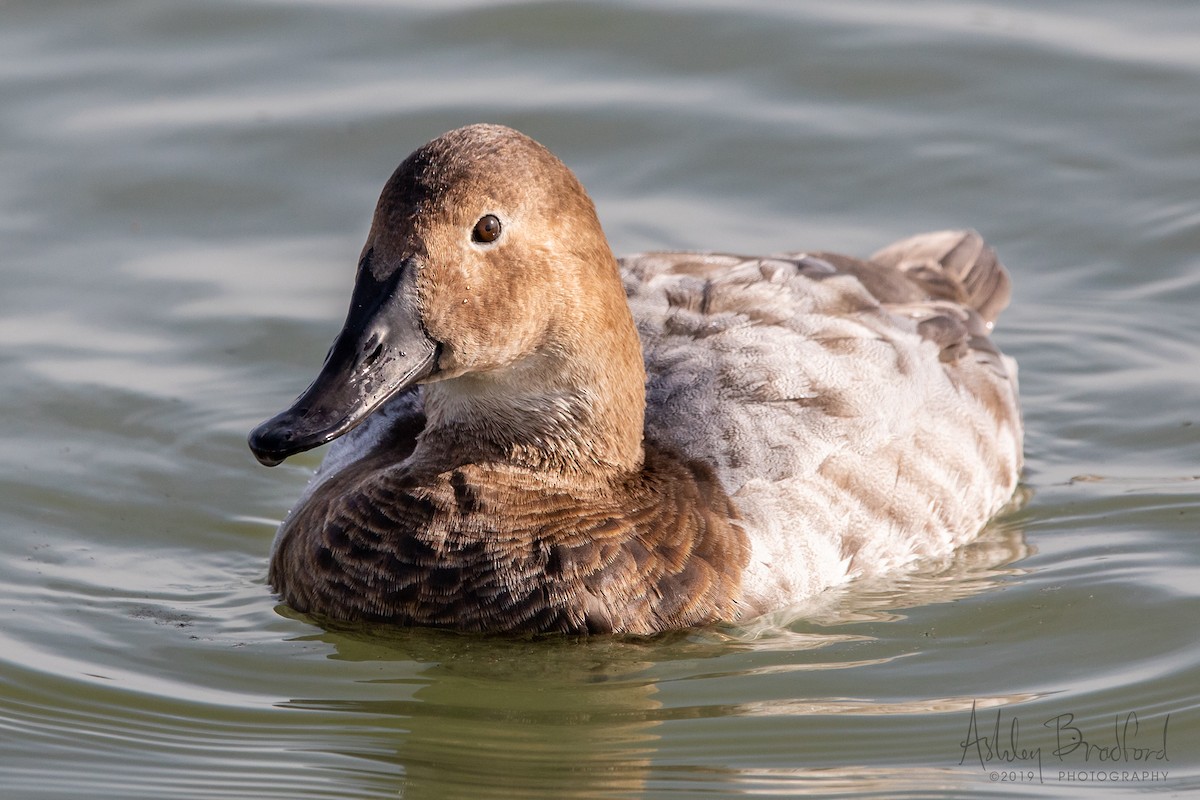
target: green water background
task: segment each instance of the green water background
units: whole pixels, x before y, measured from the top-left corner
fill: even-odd
[[[0,3],[0,798],[552,798],[1118,796],[1200,794],[1200,61],[1200,5],[1183,2],[666,3],[9,0]],[[380,185],[404,154],[440,131],[476,120],[513,124],[552,147],[589,186],[616,252],[679,247],[758,253],[814,247],[861,254],[914,231],[967,226],[981,229],[1013,273],[1016,294],[995,338],[1020,361],[1027,432],[1026,502],[952,560],[890,581],[832,592],[798,614],[643,641],[504,642],[429,631],[323,630],[277,606],[263,580],[272,531],[321,458],[313,452],[272,471],[257,467],[243,443],[246,430],[287,402],[311,378],[343,316],[353,268]],[[1030,756],[979,762],[969,734],[973,706],[979,728]],[[1096,750],[1055,756],[1055,725],[1066,713]],[[1113,748],[1131,713],[1138,720],[1117,763],[1097,761],[1099,747]]]

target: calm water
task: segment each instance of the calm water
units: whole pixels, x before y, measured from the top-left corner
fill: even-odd
[[[1195,2],[910,3],[595,3],[0,0],[0,610],[0,797],[9,798],[486,798],[799,796],[918,797],[1200,795],[1200,16]],[[258,467],[243,444],[246,430],[287,403],[314,373],[343,314],[353,269],[379,187],[408,150],[450,127],[481,120],[513,124],[551,146],[590,187],[616,251],[679,247],[761,252],[816,246],[860,254],[914,231],[961,225],[982,229],[1014,273],[1015,297],[997,338],[1021,363],[1028,432],[1027,501],[953,559],[886,583],[852,586],[770,619],[642,641],[505,641],[434,632],[320,628],[276,605],[263,579],[272,531],[321,457],[313,452],[271,471]],[[1000,714],[1001,743],[1017,760],[980,762]],[[1056,723],[1065,744],[1075,730],[1096,748],[1054,756]]]

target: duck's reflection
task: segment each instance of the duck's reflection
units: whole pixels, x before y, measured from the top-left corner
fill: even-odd
[[[643,784],[657,740],[654,730],[662,705],[655,700],[654,664],[664,647],[676,654],[690,649],[685,635],[677,634],[647,640],[591,639],[581,640],[484,638],[432,630],[386,631],[360,629],[328,631],[319,637],[337,647],[333,658],[380,663],[380,678],[364,688],[363,697],[340,700],[296,699],[293,705],[339,711],[370,723],[377,733],[365,743],[357,736],[358,756],[395,767],[402,776],[396,789],[405,798],[561,797],[630,796]],[[355,756],[340,744],[330,744],[343,754]]]

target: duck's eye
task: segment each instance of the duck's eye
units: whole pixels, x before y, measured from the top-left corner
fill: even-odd
[[[501,232],[501,223],[497,217],[489,214],[480,218],[474,227],[472,235],[473,241],[480,243],[487,243],[494,242],[499,236]]]

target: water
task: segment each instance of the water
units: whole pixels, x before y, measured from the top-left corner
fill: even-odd
[[[1200,792],[1200,322],[1200,47],[1200,7],[1186,2],[768,3],[633,4],[7,0],[0,4],[0,376],[0,610],[0,796],[7,798],[439,798],[819,796],[891,797],[1192,795]],[[1020,361],[1028,433],[1025,502],[953,559],[889,581],[840,589],[789,615],[646,640],[510,641],[425,631],[320,628],[276,605],[263,579],[272,531],[321,457],[312,452],[270,472],[256,465],[243,444],[247,429],[279,408],[311,377],[343,315],[353,268],[380,185],[406,152],[443,130],[475,120],[514,124],[552,147],[589,186],[616,252],[675,247],[760,252],[816,246],[859,254],[915,231],[965,225],[981,229],[1014,273],[1015,297],[996,337]],[[1055,727],[1077,729],[1096,749],[1055,757]],[[1002,744],[1015,760],[979,762],[999,715]],[[1120,761],[1103,763],[1132,712]]]

